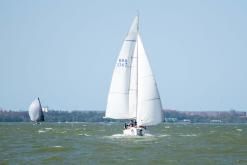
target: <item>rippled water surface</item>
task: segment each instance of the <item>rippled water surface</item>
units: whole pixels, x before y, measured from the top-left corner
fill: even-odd
[[[109,165],[114,164],[122,164],[126,165],[135,164],[159,164],[174,165],[179,164],[198,165],[221,164],[225,165],[232,164],[247,164],[247,125],[225,125],[193,124],[186,125],[178,124],[162,124],[158,126],[148,128],[149,134],[143,137],[128,137],[121,135],[122,131],[123,125],[118,123],[43,123],[40,125],[34,125],[31,123],[0,123],[0,164],[84,164],[88,165],[103,164]]]

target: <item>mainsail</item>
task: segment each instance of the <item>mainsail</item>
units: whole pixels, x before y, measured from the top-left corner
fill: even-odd
[[[130,77],[130,73],[131,57],[132,57],[136,41],[136,38],[138,30],[138,17],[135,17],[135,18],[127,35],[125,38],[123,45],[119,54],[113,74],[109,93],[108,97],[107,108],[106,112],[105,117],[116,119],[128,119],[130,118],[129,113],[129,91]]]
[[[29,115],[31,120],[35,122],[39,122],[44,121],[44,117],[41,104],[39,99],[40,98],[36,99],[30,104],[29,109]]]
[[[150,65],[141,40],[138,30],[138,17],[136,17],[126,37],[121,50],[113,73],[112,80],[109,93],[105,117],[109,118],[118,119],[136,119],[138,126],[146,126],[160,124],[163,120],[162,107],[160,98],[155,79],[152,72]]]

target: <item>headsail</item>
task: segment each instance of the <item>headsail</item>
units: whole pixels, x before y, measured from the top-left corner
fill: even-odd
[[[125,39],[117,60],[115,68],[113,74],[109,93],[108,98],[106,112],[105,117],[116,119],[127,119],[131,118],[129,115],[129,93],[130,75],[131,57],[132,57],[136,41],[136,37],[138,32],[138,17],[135,17],[135,18]]]
[[[39,99],[40,98],[36,99],[30,104],[29,109],[29,115],[31,120],[35,122],[39,122],[44,121],[44,115],[43,113],[41,104]]]
[[[162,106],[160,98],[155,79],[153,74],[145,51],[140,37],[139,34],[137,40],[138,44],[138,99],[137,120],[137,125],[140,126],[144,126],[155,125],[161,123],[163,120],[163,115]]]

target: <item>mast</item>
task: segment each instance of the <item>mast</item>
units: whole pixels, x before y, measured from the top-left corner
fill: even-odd
[[[136,65],[137,69],[136,70],[136,120],[137,122],[137,117],[138,103],[138,42],[139,28],[139,11],[137,11],[137,20],[138,18],[137,23],[137,35],[136,42],[137,50],[136,61]]]

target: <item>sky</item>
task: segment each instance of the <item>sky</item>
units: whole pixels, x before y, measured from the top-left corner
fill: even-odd
[[[27,110],[29,105],[36,97],[40,97],[43,106],[47,106],[51,109],[64,110],[105,110],[108,92],[115,63],[124,39],[138,9],[140,15],[140,33],[156,79],[164,109],[172,109],[184,111],[221,111],[233,109],[247,111],[247,1],[243,0],[175,0],[171,1],[165,0],[155,0],[151,1],[145,0],[69,0],[0,0],[0,107],[9,110]]]

